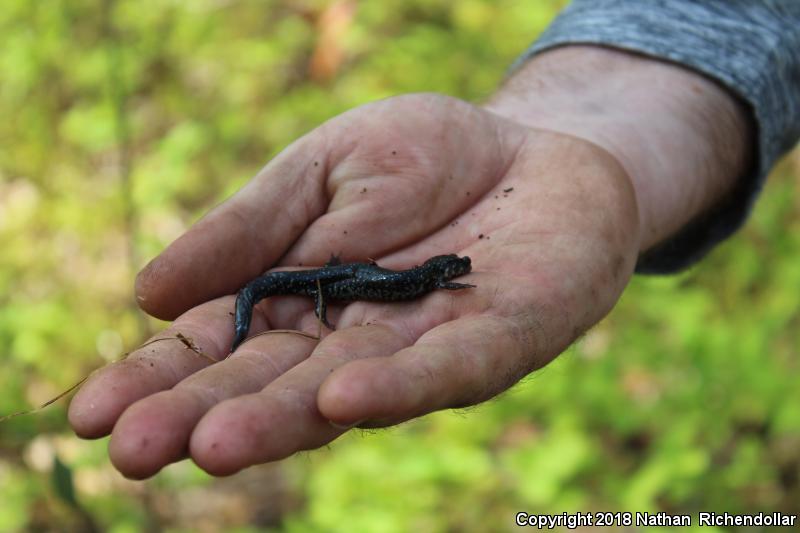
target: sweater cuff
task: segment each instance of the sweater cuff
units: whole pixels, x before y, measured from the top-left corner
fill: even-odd
[[[673,236],[642,254],[637,262],[636,271],[640,273],[669,273],[683,269],[705,256],[714,246],[740,228],[750,211],[767,175],[779,157],[791,148],[800,136],[800,24],[800,1],[748,2],[724,0],[708,0],[704,2],[673,1],[669,2],[614,0],[576,0],[562,12],[536,42],[516,61],[515,67],[538,53],[560,46],[576,44],[589,44],[613,47],[673,62],[694,70],[718,82],[749,105],[757,127],[756,163],[737,185],[735,193],[711,210],[694,220]]]

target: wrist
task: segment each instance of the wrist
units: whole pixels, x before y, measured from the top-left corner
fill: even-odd
[[[639,249],[643,251],[666,239],[691,220],[708,210],[733,190],[738,178],[748,170],[752,153],[751,128],[746,107],[718,85],[702,76],[682,67],[620,51],[592,46],[568,46],[545,52],[527,62],[503,85],[485,106],[488,110],[529,127],[552,130],[584,139],[605,149],[622,165],[629,177],[635,194],[641,227]]]

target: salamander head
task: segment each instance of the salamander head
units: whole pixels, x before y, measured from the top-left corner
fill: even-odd
[[[460,258],[454,254],[444,255],[436,256],[426,261],[423,266],[433,273],[433,277],[442,280],[448,280],[471,272],[471,262],[470,258],[466,256]]]

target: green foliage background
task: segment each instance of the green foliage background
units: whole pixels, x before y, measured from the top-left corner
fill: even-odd
[[[693,270],[670,278],[636,278],[613,313],[558,360],[496,400],[468,411],[439,413],[385,432],[350,434],[327,448],[216,481],[187,463],[172,466],[149,482],[124,481],[108,464],[104,441],[81,442],[68,431],[63,404],[0,424],[0,531],[36,530],[175,531],[498,531],[512,529],[514,512],[613,511],[718,512],[800,512],[800,399],[798,350],[800,343],[800,158],[796,152],[777,168],[747,227]],[[0,21],[0,413],[11,413],[45,401],[106,361],[117,358],[162,325],[138,312],[131,295],[134,272],[209,208],[235,190],[291,140],[346,109],[388,95],[412,91],[438,91],[477,101],[491,93],[510,63],[556,14],[563,1],[417,0],[370,2],[207,0],[191,1],[3,0]],[[328,71],[314,62],[319,53],[334,58]]]

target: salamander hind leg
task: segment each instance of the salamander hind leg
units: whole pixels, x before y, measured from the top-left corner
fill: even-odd
[[[315,305],[315,310],[314,308],[315,315],[326,327],[332,330],[335,330],[335,327],[328,322],[326,314],[327,310],[327,305],[324,296],[321,291],[314,291]]]
[[[476,288],[476,285],[468,284],[453,282],[438,282],[437,288],[441,289],[452,290],[457,290],[469,288]]]

